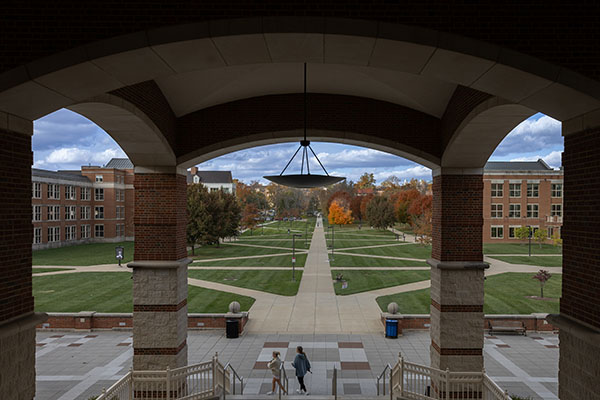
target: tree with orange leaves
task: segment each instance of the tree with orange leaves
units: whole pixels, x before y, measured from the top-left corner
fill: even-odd
[[[333,201],[329,208],[328,218],[329,224],[333,224],[342,225],[351,224],[353,221],[352,214],[351,210],[349,210],[341,206],[337,201]]]

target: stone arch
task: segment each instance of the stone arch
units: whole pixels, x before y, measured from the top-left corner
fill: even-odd
[[[147,115],[131,103],[111,94],[103,94],[79,103],[71,105],[68,109],[84,116],[92,121],[105,130],[122,148],[134,165],[174,166],[176,162],[176,157],[171,147],[161,131]]]

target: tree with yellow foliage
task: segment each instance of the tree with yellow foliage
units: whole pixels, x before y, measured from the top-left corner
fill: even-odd
[[[333,201],[329,208],[328,218],[329,224],[333,224],[342,225],[351,224],[353,221],[352,213],[351,210],[343,208],[337,201]]]

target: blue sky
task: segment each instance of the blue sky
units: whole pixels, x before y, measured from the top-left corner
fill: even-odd
[[[34,167],[51,170],[66,169],[79,169],[83,165],[104,165],[113,157],[126,157],[126,155],[109,135],[91,121],[64,108],[35,121],[32,146],[34,151]],[[313,142],[312,147],[330,174],[344,176],[355,181],[365,172],[372,172],[379,183],[391,175],[396,176],[402,180],[414,178],[431,180],[431,171],[423,166],[397,156],[370,149],[354,146],[330,143]],[[494,161],[543,159],[551,166],[556,168],[560,166],[563,141],[560,122],[542,114],[536,114],[515,128],[498,147],[490,159]],[[234,177],[246,182],[257,180],[266,183],[262,176],[267,175],[278,174],[296,150],[298,145],[294,143],[286,143],[258,147],[224,155],[199,165],[200,169],[215,170],[231,170]],[[294,163],[290,166],[291,171],[299,171],[301,157],[297,156]],[[320,169],[315,160],[311,158],[311,171]]]

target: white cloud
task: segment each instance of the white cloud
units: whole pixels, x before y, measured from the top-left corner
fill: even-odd
[[[546,155],[547,156],[542,156],[538,155],[532,156],[520,157],[509,160],[512,161],[536,161],[541,158],[550,166],[554,168],[558,168],[561,166],[562,156],[562,151],[553,151]]]
[[[512,130],[499,145],[492,156],[505,156],[542,151],[546,150],[559,148],[563,146],[563,139],[561,133],[561,122],[543,114],[539,119],[534,117],[524,121]]]

